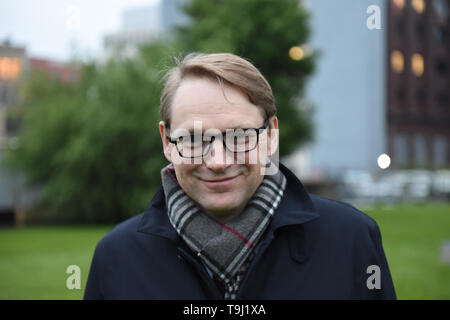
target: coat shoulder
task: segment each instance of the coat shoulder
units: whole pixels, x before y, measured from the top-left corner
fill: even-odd
[[[143,212],[126,220],[122,222],[117,225],[111,230],[99,241],[97,246],[102,249],[118,247],[123,247],[124,244],[134,238],[137,231],[139,225],[143,217]]]

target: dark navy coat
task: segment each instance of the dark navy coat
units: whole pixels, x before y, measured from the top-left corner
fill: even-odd
[[[287,187],[282,200],[272,219],[271,223],[255,249],[255,256],[238,292],[238,299],[395,299],[396,297],[390,273],[383,249],[379,228],[373,219],[351,206],[344,203],[309,194],[292,172],[280,164],[280,168],[287,178]],[[201,263],[189,250],[170,223],[166,211],[164,193],[161,187],[145,212],[119,224],[98,243],[93,257],[84,297],[84,299],[223,299],[220,291]]]

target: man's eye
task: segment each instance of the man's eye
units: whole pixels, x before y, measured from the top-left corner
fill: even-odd
[[[191,135],[189,136],[181,136],[177,138],[177,142],[181,144],[190,145],[195,145],[202,144],[202,137],[200,136]]]

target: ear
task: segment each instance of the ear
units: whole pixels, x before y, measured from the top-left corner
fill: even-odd
[[[172,148],[171,144],[167,138],[165,134],[165,123],[162,121],[160,121],[159,124],[159,130],[162,142],[163,147],[163,151],[166,159],[170,162],[172,162],[171,159],[171,152]]]
[[[269,119],[269,125],[267,129],[268,131],[268,156],[272,156],[277,150],[279,145],[279,132],[278,119],[275,115]]]

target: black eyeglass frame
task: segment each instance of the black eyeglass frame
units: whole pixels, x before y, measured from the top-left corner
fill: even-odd
[[[245,131],[250,130],[255,130],[256,132],[256,142],[255,146],[251,149],[243,151],[230,150],[227,146],[226,143],[226,130],[225,132],[221,132],[223,145],[226,149],[227,150],[234,153],[240,153],[249,152],[257,148],[257,147],[259,143],[259,137],[260,133],[266,129],[268,129],[267,128],[269,124],[269,117],[260,128],[238,128],[233,130],[241,130]],[[209,147],[206,153],[199,156],[183,156],[178,147],[177,143],[178,143],[177,139],[171,138],[167,133],[167,128],[164,124],[164,131],[165,135],[169,142],[175,144],[177,150],[180,156],[184,158],[196,158],[203,157],[209,154],[212,144],[215,140],[215,136],[210,137],[213,139],[209,142]],[[191,137],[194,135],[190,135]]]

